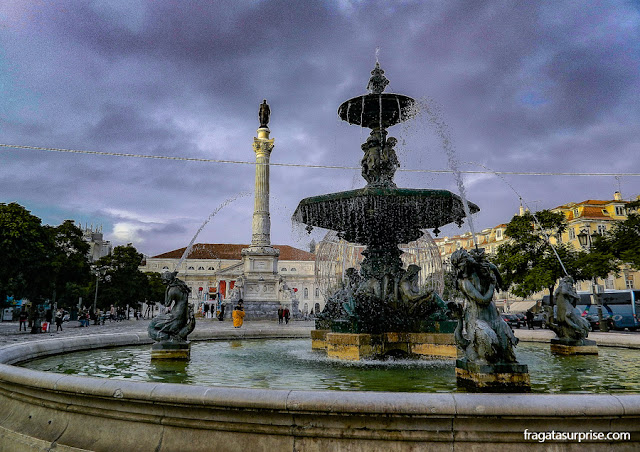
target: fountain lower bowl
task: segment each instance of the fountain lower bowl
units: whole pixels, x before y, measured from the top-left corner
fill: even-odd
[[[619,444],[630,449],[637,448],[640,443],[640,395],[587,395],[424,393],[353,392],[269,390],[179,385],[166,383],[145,383],[51,374],[15,367],[9,364],[42,356],[85,349],[149,343],[149,339],[137,334],[111,334],[49,340],[5,346],[0,351],[0,441],[8,450],[45,449],[54,445],[60,450],[152,450],[188,450],[193,451],[220,450],[411,450],[430,447],[450,449],[455,445],[460,448],[489,447],[495,450],[512,450],[514,443],[524,442],[523,431],[631,431],[631,440]],[[282,337],[282,332],[266,330],[260,332],[220,331],[208,336],[194,334],[194,339]],[[579,450],[602,449],[603,441],[582,441]],[[308,329],[292,329],[287,336],[308,337]],[[570,449],[571,443],[554,443],[561,449]]]
[[[387,241],[394,243],[407,243],[421,238],[423,229],[436,229],[453,222],[461,225],[465,216],[463,203],[460,197],[446,190],[366,187],[361,189],[341,192],[305,198],[299,204],[293,215],[294,220],[313,227],[319,227],[339,232],[345,240],[353,243],[366,244],[373,238],[382,237]],[[469,201],[469,211],[474,214],[481,209]]]

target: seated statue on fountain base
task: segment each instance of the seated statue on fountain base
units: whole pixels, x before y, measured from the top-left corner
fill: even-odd
[[[456,322],[449,319],[447,306],[434,291],[421,289],[418,284],[420,267],[410,264],[406,270],[399,268],[395,271],[383,271],[375,277],[365,270],[366,278],[354,268],[347,269],[345,285],[330,297],[325,308],[316,321],[316,329],[311,333],[313,349],[326,349],[328,357],[346,360],[370,359],[392,355],[445,358],[456,358],[460,354],[455,345],[453,334]]]
[[[556,305],[556,311],[555,318],[549,322],[550,329],[556,333],[557,337],[552,339],[550,348],[552,353],[567,355],[598,354],[597,345],[595,341],[587,339],[589,331],[589,322],[581,316],[580,310],[575,307],[579,300],[579,296],[575,290],[572,277],[567,276],[561,280],[554,294],[554,298]]]
[[[164,305],[168,311],[153,318],[148,327],[148,333],[150,338],[156,341],[152,346],[151,359],[177,360],[188,360],[190,356],[190,344],[187,340],[187,336],[195,329],[195,318],[192,305],[187,301],[190,290],[184,282],[177,277],[177,271],[174,272],[166,272],[162,274],[162,279],[166,286]]]
[[[451,255],[451,263],[456,273],[456,286],[466,298],[467,303],[463,310],[462,304],[452,302],[448,304],[458,319],[458,325],[454,334],[457,343],[464,353],[464,357],[456,361],[456,375],[458,385],[472,391],[485,392],[530,392],[530,380],[527,366],[517,362],[514,349],[518,341],[511,329],[501,317],[493,301],[494,291],[500,289],[502,282],[498,270],[486,257],[483,249],[477,248],[468,252],[462,248]]]

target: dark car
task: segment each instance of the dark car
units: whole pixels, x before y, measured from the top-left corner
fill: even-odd
[[[501,314],[502,319],[512,328],[520,328],[521,324],[520,320],[517,315],[513,314]]]
[[[518,318],[520,321],[521,325],[526,325],[526,315],[523,313],[515,313],[515,314]]]
[[[600,331],[600,321],[599,316],[596,312],[595,314],[589,314],[584,317],[589,321],[590,327],[590,331]],[[613,320],[611,318],[608,313],[603,313],[603,321],[607,323],[609,331],[614,328]]]
[[[539,314],[535,314],[532,321],[533,327],[547,328],[547,324],[546,317],[543,313],[537,313]]]

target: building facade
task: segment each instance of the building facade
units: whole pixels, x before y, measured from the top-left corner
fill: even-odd
[[[558,206],[550,210],[564,215],[567,223],[567,228],[560,236],[549,237],[552,244],[560,243],[572,245],[575,249],[588,248],[594,235],[603,234],[610,230],[615,222],[626,220],[628,214],[627,207],[628,201],[623,200],[620,192],[615,192],[612,200],[588,200],[580,202],[572,202]],[[456,236],[434,239],[439,248],[445,269],[450,270],[449,264],[451,254],[459,248],[470,249],[474,247],[472,234],[469,232]],[[628,289],[640,287],[640,273],[624,266],[619,275],[610,274],[605,280],[598,279],[595,283],[605,289]],[[505,234],[507,224],[501,224],[491,228],[484,229],[475,236],[479,247],[485,248],[485,252],[489,255],[494,255],[500,245],[509,240]],[[508,312],[514,303],[522,303],[521,299],[508,292],[503,292],[498,295],[497,306]],[[577,291],[591,291],[591,281],[581,281],[576,284]],[[531,297],[533,301],[539,301],[545,293],[540,292]],[[516,309],[522,307],[526,309],[534,304],[530,302],[516,305]],[[524,214],[525,210],[521,205],[519,215]],[[586,245],[581,245],[580,240],[581,236]]]
[[[147,258],[140,270],[144,272],[160,272],[178,270],[178,275],[191,289],[191,302],[197,305],[220,298],[224,302],[232,302],[245,297],[244,266],[242,251],[249,246],[245,244],[194,244],[188,256],[178,268],[176,267],[186,248],[178,249]],[[324,308],[324,299],[315,280],[315,254],[286,245],[272,245],[279,251],[278,268],[279,289],[275,295],[278,303],[291,309],[294,298],[298,303],[298,309],[304,314],[315,313]],[[283,290],[285,283],[288,290]]]

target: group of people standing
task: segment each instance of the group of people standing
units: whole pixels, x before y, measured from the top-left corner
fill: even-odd
[[[280,306],[277,311],[278,317],[278,323],[282,325],[283,321],[287,324],[288,324],[290,317],[290,311],[288,307],[284,307]]]

